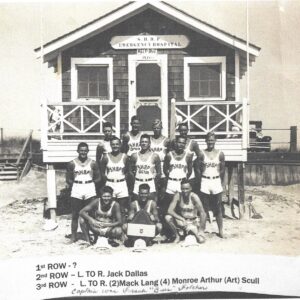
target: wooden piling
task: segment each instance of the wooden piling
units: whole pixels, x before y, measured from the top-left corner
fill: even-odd
[[[291,126],[290,129],[290,152],[296,152],[297,150],[297,126]]]
[[[245,181],[245,174],[244,169],[245,171],[245,167],[244,163],[240,162],[239,162],[237,166],[237,173],[238,191],[239,210],[239,215],[241,220],[244,216],[245,210],[245,185],[244,187]]]

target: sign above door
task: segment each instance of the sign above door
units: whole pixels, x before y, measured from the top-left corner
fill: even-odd
[[[111,39],[110,43],[113,49],[179,49],[185,48],[189,45],[189,40],[187,36],[183,35],[137,35],[133,36],[115,36]]]

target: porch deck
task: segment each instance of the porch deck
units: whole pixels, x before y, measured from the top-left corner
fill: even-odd
[[[107,101],[81,102],[61,102],[48,104],[43,107],[44,121],[42,132],[42,139],[43,159],[45,163],[60,163],[67,162],[77,156],[76,150],[78,143],[83,141],[88,143],[90,149],[89,156],[95,159],[97,145],[103,136],[102,129],[103,122],[109,121],[113,124],[115,134],[120,137],[120,105],[119,100],[111,102]],[[197,141],[202,150],[206,147],[204,138],[206,133],[213,130],[217,136],[216,148],[224,152],[226,161],[234,161],[239,162],[247,160],[247,142],[248,136],[247,121],[247,105],[245,101],[241,102],[234,101],[188,102],[177,102],[173,99],[171,103],[171,111],[170,124],[175,123],[175,117],[188,124],[190,129],[190,136]]]

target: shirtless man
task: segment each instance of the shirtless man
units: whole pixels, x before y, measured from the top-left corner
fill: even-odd
[[[125,133],[122,138],[122,152],[126,153],[130,157],[132,154],[137,152],[141,150],[140,144],[140,140],[142,133],[140,130],[141,124],[139,119],[136,115],[131,118],[131,122],[130,124],[132,128],[130,132]]]
[[[199,187],[196,180],[194,171],[195,165],[195,160],[200,157],[200,151],[199,146],[196,141],[193,140],[188,137],[189,128],[187,123],[180,123],[178,127],[179,135],[185,138],[186,138],[186,146],[185,150],[191,155],[192,155],[193,162],[193,166],[191,175],[189,179],[191,183],[193,192],[198,193],[199,193]]]
[[[155,119],[152,124],[153,136],[151,136],[151,150],[159,155],[159,156],[161,163],[161,169],[163,169],[163,165],[165,156],[169,150],[170,148],[170,139],[162,135],[162,124],[161,120],[157,119]],[[167,181],[164,173],[163,174],[163,171],[160,179],[157,183],[157,185],[158,199],[164,198],[163,197],[165,193],[166,185]]]
[[[172,231],[174,238],[175,236],[174,242],[179,242],[180,238],[178,233],[178,229],[183,229],[186,235],[190,233],[194,235],[198,243],[205,243],[204,230],[206,219],[206,214],[204,210],[201,202],[197,194],[193,193],[190,183],[187,179],[183,179],[181,183],[181,192],[177,192],[174,196],[172,201],[168,209],[168,214],[164,217],[167,223]]]
[[[125,221],[126,215],[128,211],[129,205],[129,198],[128,189],[126,181],[126,175],[129,169],[129,160],[126,154],[120,152],[121,146],[121,142],[119,138],[113,137],[110,142],[111,147],[112,151],[110,153],[104,154],[100,164],[101,176],[104,184],[111,187],[113,190],[113,197],[115,197],[120,206],[123,221]]]
[[[160,233],[162,229],[162,225],[159,221],[156,203],[149,195],[150,188],[148,184],[141,184],[139,187],[139,192],[137,200],[136,200],[131,203],[128,218],[128,222],[131,222],[134,218],[138,212],[142,210],[147,213],[151,222],[155,225],[156,231],[155,233],[156,235]],[[127,224],[124,224],[123,227],[124,232],[127,232]]]
[[[181,187],[180,182],[184,179],[188,179],[192,171],[192,155],[187,153],[185,150],[186,143],[186,139],[177,135],[175,143],[175,149],[168,153],[165,157],[163,168],[163,170],[168,180],[167,185],[165,196],[159,203],[160,211],[161,216],[164,217],[172,200],[175,193],[181,191]]]
[[[122,239],[123,235],[122,227],[122,219],[119,204],[113,200],[113,192],[112,188],[108,186],[104,186],[101,191],[101,197],[93,200],[90,204],[86,206],[80,211],[80,215],[83,221],[80,223],[82,231],[84,234],[86,242],[91,242],[88,232],[89,229],[100,236],[109,238],[110,239]]]
[[[209,132],[206,137],[207,148],[201,152],[198,165],[199,173],[201,175],[201,179],[200,196],[207,215],[209,218],[208,212],[210,208],[212,210],[216,219],[219,231],[219,237],[223,238],[223,225],[222,202],[222,182],[224,177],[225,169],[225,159],[224,154],[222,151],[215,149],[216,138],[214,132]]]
[[[132,154],[130,162],[130,171],[133,177],[135,178],[133,191],[135,198],[138,196],[139,188],[140,184],[147,183],[150,187],[150,197],[156,201],[157,201],[157,197],[156,190],[155,181],[160,179],[161,175],[161,165],[160,160],[158,154],[154,153],[150,148],[150,136],[147,134],[143,134],[140,139],[140,143],[141,151]]]
[[[96,190],[95,186],[99,183],[101,178],[99,169],[95,161],[87,157],[88,156],[89,149],[87,144],[82,142],[78,144],[77,151],[79,156],[67,164],[67,168],[66,179],[67,186],[71,191],[72,222],[71,223],[71,242],[76,242],[77,238],[77,234],[79,215],[80,210],[87,205],[93,200],[96,195]]]

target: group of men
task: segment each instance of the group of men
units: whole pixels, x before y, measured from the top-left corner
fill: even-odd
[[[178,124],[178,134],[173,141],[162,135],[162,122],[157,119],[152,122],[153,135],[148,135],[140,131],[141,123],[138,117],[134,116],[131,120],[131,131],[123,135],[121,140],[113,134],[112,123],[103,123],[104,138],[96,148],[96,162],[88,157],[89,148],[86,143],[79,143],[77,151],[79,156],[68,164],[67,169],[66,181],[71,193],[72,218],[71,231],[71,239],[74,243],[77,239],[77,231],[79,222],[86,241],[91,242],[89,232],[112,239],[127,241],[127,224],[133,221],[136,215],[142,211],[147,218],[149,223],[155,225],[156,233],[165,236],[167,241],[179,242],[181,234],[193,234],[199,243],[203,243],[205,239],[204,233],[206,222],[209,217],[209,210],[212,210],[216,219],[219,231],[218,235],[223,238],[222,197],[222,181],[225,169],[224,154],[215,148],[216,136],[211,132],[206,135],[207,149],[201,150],[196,142],[188,137],[189,126],[185,123]]]

